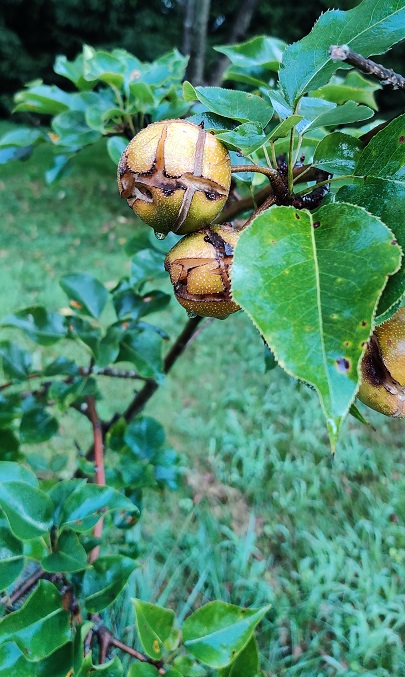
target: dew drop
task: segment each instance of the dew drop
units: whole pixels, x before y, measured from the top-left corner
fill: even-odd
[[[187,310],[187,315],[189,319],[193,319],[197,317],[197,313],[196,313],[192,311]]]
[[[160,232],[154,231],[154,236],[155,234],[156,239],[160,240],[164,240],[167,236],[167,234],[166,233],[162,233]]]

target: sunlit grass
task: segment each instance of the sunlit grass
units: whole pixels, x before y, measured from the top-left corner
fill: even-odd
[[[142,549],[139,569],[126,593],[173,607],[181,619],[197,606],[217,597],[241,605],[272,604],[272,610],[258,631],[264,667],[268,676],[298,677],[373,675],[379,677],[405,674],[405,488],[403,423],[367,411],[375,431],[351,419],[345,425],[335,459],[330,456],[324,419],[316,394],[277,369],[265,374],[261,339],[245,315],[239,313],[224,321],[209,322],[175,367],[146,409],[165,425],[169,443],[181,453],[186,470],[181,492],[163,495],[146,493],[141,526],[126,535]],[[39,148],[31,161],[0,166],[0,190],[2,229],[0,250],[1,316],[30,304],[43,303],[55,310],[67,304],[57,280],[63,273],[88,272],[105,282],[113,282],[128,270],[129,262],[122,249],[137,225],[125,203],[119,199],[113,169],[102,144],[78,158],[81,170],[48,187],[42,177],[49,164],[49,151]],[[85,449],[90,438],[87,424],[76,412],[74,426],[66,416],[61,418],[62,433],[45,449],[33,449],[35,464],[45,472],[47,464],[56,463],[74,440]],[[100,414],[107,417],[130,399],[134,384],[103,380]],[[172,337],[186,315],[176,304],[162,319]],[[125,635],[128,619],[120,614],[120,602],[114,621]],[[22,344],[34,347],[15,332],[6,331]],[[84,351],[77,359],[89,359]]]

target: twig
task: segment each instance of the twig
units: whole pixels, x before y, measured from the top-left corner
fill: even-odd
[[[278,170],[270,167],[259,166],[254,164],[250,165],[242,165],[232,166],[231,170],[234,173],[248,173],[255,172],[263,174],[269,179],[273,192],[281,201],[284,200],[288,192],[287,187],[282,176]]]
[[[106,483],[105,478],[104,455],[103,434],[101,423],[97,413],[94,397],[88,396],[86,399],[88,410],[88,414],[93,428],[94,450],[94,457],[96,480],[96,484],[99,486],[105,486]],[[97,539],[102,537],[104,519],[102,516],[93,529],[93,534]],[[96,546],[89,554],[89,562],[92,563],[99,557],[100,551],[100,546]]]
[[[41,568],[39,568],[28,578],[13,592],[11,596],[4,596],[0,601],[1,604],[9,606],[12,606],[19,600],[27,593],[29,592],[38,580],[47,575],[47,573]]]
[[[397,89],[405,89],[405,79],[402,75],[395,73],[392,69],[388,69],[377,63],[351,50],[348,45],[332,45],[329,50],[330,57],[336,61],[343,61],[355,67],[359,70],[380,80],[383,85],[387,85]]]

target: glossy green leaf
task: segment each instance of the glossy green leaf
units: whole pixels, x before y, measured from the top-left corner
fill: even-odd
[[[21,401],[19,395],[15,393],[14,394],[9,392],[3,395],[0,391],[0,428],[7,428],[13,425],[14,420],[21,415]]]
[[[87,320],[78,316],[71,316],[67,319],[68,335],[69,338],[78,339],[88,346],[94,357],[97,357],[100,342],[102,337],[100,329]]]
[[[101,138],[101,133],[89,127],[86,121],[84,111],[70,110],[61,113],[52,119],[51,126],[54,133],[52,137],[53,142],[57,145],[63,146],[74,149],[82,147],[94,143]]]
[[[86,81],[83,77],[83,55],[79,54],[74,60],[70,61],[63,55],[58,55],[55,60],[54,67],[54,71],[58,74],[70,80],[80,90],[93,88],[93,83]]]
[[[374,95],[377,90],[381,89],[381,85],[366,78],[354,70],[348,73],[346,77],[334,76],[331,78],[330,82],[317,90],[310,92],[310,96],[325,99],[336,103],[337,104],[342,104],[348,101],[352,101],[366,105],[374,110],[379,110]]]
[[[57,375],[74,376],[78,375],[79,371],[79,368],[74,361],[65,357],[60,356],[53,361],[47,365],[43,371],[44,376],[53,376]]]
[[[141,459],[151,459],[154,454],[163,446],[165,439],[165,432],[163,426],[156,420],[150,417],[143,416],[136,419],[129,423],[124,434],[124,440],[134,454]]]
[[[50,115],[57,115],[70,107],[71,95],[54,85],[50,86],[42,84],[36,84],[26,89],[22,90],[17,93],[14,98],[16,105],[13,111],[27,111],[31,113],[40,113]]]
[[[56,313],[47,311],[43,306],[31,306],[20,311],[14,314],[9,315],[1,322],[2,326],[18,328],[22,330],[35,342],[43,346],[48,346],[53,344],[66,336],[67,332],[64,317]]]
[[[120,344],[120,352],[117,361],[127,361],[132,363],[141,376],[148,378],[152,378],[161,379],[163,372],[162,345],[162,339],[156,332],[145,330],[129,330],[125,332]]]
[[[23,401],[23,412],[19,429],[21,443],[38,444],[46,441],[50,439],[58,432],[59,424],[56,418],[48,412],[46,408],[37,402],[32,396]]]
[[[398,215],[402,213],[405,196],[405,114],[394,120],[371,139],[358,158],[354,172],[358,176],[363,178],[357,180],[355,185],[343,187],[337,194],[337,200],[344,201],[364,207],[369,211],[378,216],[393,232],[400,246],[405,252],[405,223]],[[396,305],[405,293],[405,271],[404,266],[396,274],[390,277],[380,299],[377,310],[377,323],[387,318],[396,310]]]
[[[81,544],[77,535],[75,532],[66,530],[61,533],[54,548],[54,552],[42,559],[41,564],[46,571],[58,573],[80,571],[86,568],[87,564],[87,554],[84,548]]]
[[[159,290],[152,290],[143,295],[135,293],[129,285],[123,286],[114,293],[113,298],[114,308],[119,319],[127,318],[138,319],[151,313],[159,311],[166,307],[171,300],[171,296]]]
[[[48,656],[71,639],[70,613],[62,608],[62,598],[56,587],[48,581],[41,580],[24,604],[21,609],[5,617],[0,620],[0,644],[13,641],[17,645],[24,655],[32,661],[38,661]]]
[[[60,527],[68,528],[78,532],[84,532],[94,527],[101,515],[109,511],[118,510],[126,511],[134,515],[138,515],[139,511],[133,503],[122,494],[107,486],[103,487],[92,484],[81,484],[74,488],[67,498],[63,506],[59,519],[59,523]]]
[[[83,593],[87,610],[91,613],[98,613],[112,604],[116,599],[123,589],[127,582],[129,577],[134,571],[136,564],[133,559],[120,555],[110,555],[112,556],[99,557],[85,573],[83,581]]]
[[[84,658],[79,670],[74,672],[74,677],[93,677],[98,674],[103,675],[106,677],[124,677],[123,667],[121,662],[117,656],[102,665],[93,665],[91,653],[88,653]]]
[[[98,367],[105,367],[115,362],[119,354],[120,348],[120,341],[124,332],[124,329],[121,322],[114,325],[110,325],[107,330],[105,335],[101,340],[98,347],[96,363]]]
[[[364,425],[375,430],[375,429],[371,424],[363,415],[355,404],[353,403],[350,408],[349,412],[353,417]]]
[[[242,43],[231,45],[222,45],[214,47],[215,51],[219,52],[227,56],[232,64],[244,69],[246,68],[259,67],[269,71],[277,71],[282,58],[283,52],[287,46],[285,42],[279,39],[267,36],[256,36]]]
[[[375,307],[388,276],[398,269],[401,253],[388,228],[377,218],[363,210],[344,204],[329,204],[312,214],[305,210],[297,211],[291,207],[273,207],[257,217],[249,228],[242,233],[235,252],[233,268],[233,297],[245,309],[265,339],[280,365],[290,374],[313,385],[318,392],[327,420],[332,449],[335,446],[340,426],[354,398],[358,382],[358,364],[371,331]]]
[[[123,137],[119,136],[113,136],[108,138],[107,143],[107,149],[109,156],[114,164],[117,165],[123,152],[126,148],[127,142]]]
[[[405,0],[364,0],[356,7],[348,11],[333,10],[322,14],[309,34],[301,40],[289,46],[284,52],[280,72],[280,84],[289,103],[294,106],[298,98],[310,90],[316,89],[326,84],[337,69],[346,66],[340,62],[333,62],[329,55],[329,47],[336,44],[343,45],[347,44],[354,51],[365,57],[383,53],[405,36]]]
[[[73,274],[63,276],[60,280],[60,285],[69,298],[71,306],[76,310],[97,319],[101,314],[108,299],[108,292],[104,285],[95,278],[85,273]]]
[[[204,677],[207,675],[207,671],[192,658],[186,655],[179,655],[174,659],[173,664],[174,668],[178,669],[180,673],[186,677]]]
[[[127,677],[158,677],[159,673],[157,669],[152,665],[147,663],[139,662],[134,662],[130,667]]]
[[[125,67],[121,60],[109,52],[101,50],[93,50],[93,56],[84,62],[83,71],[84,78],[89,81],[99,80],[119,88],[123,86]]]
[[[332,109],[319,114],[313,121],[302,130],[306,132],[321,127],[335,127],[339,125],[348,124],[369,119],[373,116],[373,110],[367,107],[368,106],[359,105],[351,101],[349,101],[341,105],[336,106]],[[302,109],[304,106],[299,106],[299,114],[306,116]],[[300,122],[298,128],[304,123]],[[304,98],[303,102],[307,100]]]
[[[45,173],[45,179],[47,184],[50,184],[57,180],[62,178],[68,174],[71,168],[70,164],[71,156],[64,154],[59,154],[54,157],[52,166]]]
[[[132,260],[131,265],[131,284],[137,291],[143,285],[145,281],[158,279],[166,276],[163,263],[163,257],[161,253],[153,249],[149,248],[147,249],[143,249],[138,251]]]
[[[25,482],[16,480],[8,480],[0,483],[0,506],[5,514],[9,523],[11,530],[16,537],[23,540],[29,540],[43,535],[49,531],[52,525],[53,503],[47,494],[41,490]]]
[[[188,651],[199,660],[213,668],[223,668],[230,664],[249,642],[255,627],[262,619],[271,606],[267,606],[257,609],[245,609],[219,601],[214,601],[203,606],[189,616],[183,624],[183,636],[184,644]]]
[[[67,672],[72,664],[72,643],[69,642],[55,651],[49,656],[37,662],[31,662],[23,653],[14,642],[7,642],[0,645],[0,659],[1,673],[2,677],[67,677]]]
[[[20,460],[20,442],[14,431],[9,429],[0,427],[0,459],[3,461],[8,461],[12,462]],[[1,407],[1,401],[0,404]]]
[[[244,648],[230,665],[218,671],[218,677],[257,677],[259,670],[259,656],[257,642],[253,635]]]
[[[17,147],[25,147],[32,146],[44,139],[44,133],[40,130],[27,127],[20,127],[8,132],[0,138],[0,148]]]
[[[241,91],[226,89],[218,87],[198,87],[194,88],[189,82],[184,83],[184,96],[186,100],[198,100],[206,106],[210,111],[219,115],[243,122],[252,122],[261,124],[264,127],[269,121],[273,114],[273,110],[269,103],[260,97],[256,95]]]
[[[394,180],[405,181],[405,113],[391,121],[388,125],[375,135],[365,147],[358,159],[355,172],[357,176],[371,176]]]
[[[0,526],[0,590],[3,591],[15,581],[23,570],[24,564],[23,546],[22,542],[13,535],[6,527]]]
[[[17,345],[9,341],[2,341],[0,344],[0,358],[1,358],[4,375],[8,378],[19,381],[25,381],[32,370],[32,359],[30,353]]]
[[[340,132],[333,132],[325,137],[318,145],[314,152],[313,164],[319,168],[335,175],[346,175],[353,174],[355,169],[356,164],[363,147],[362,143],[354,137]]]
[[[237,122],[230,120],[229,119],[213,113],[207,112],[202,112],[196,114],[189,117],[188,120],[196,124],[204,124],[204,127],[207,131],[224,132],[233,130],[237,125]]]
[[[139,638],[146,654],[152,658],[158,660],[162,659],[164,648],[164,643],[168,638],[172,630],[175,616],[173,611],[138,599],[132,599],[136,618],[136,622]]]
[[[39,485],[36,475],[27,467],[19,463],[3,461],[0,464],[0,483],[6,481],[20,481],[29,484],[34,487],[38,487]]]

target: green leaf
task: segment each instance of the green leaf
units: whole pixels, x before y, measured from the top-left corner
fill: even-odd
[[[11,530],[16,537],[23,540],[29,540],[43,535],[49,531],[52,525],[53,503],[47,494],[41,490],[29,484],[22,481],[12,480],[8,480],[0,483],[0,506],[6,515]]]
[[[216,132],[224,132],[233,130],[237,125],[237,123],[219,115],[213,113],[207,112],[201,112],[187,118],[187,120],[196,124],[203,124],[205,130],[210,131],[212,130]]]
[[[259,670],[259,656],[257,642],[253,635],[250,640],[230,665],[218,671],[218,677],[244,677],[257,677]]]
[[[3,591],[15,581],[22,572],[24,565],[23,543],[12,534],[6,527],[0,526],[0,590]]]
[[[85,605],[87,610],[91,613],[98,613],[112,604],[117,598],[123,589],[127,582],[129,577],[137,566],[133,559],[120,555],[110,555],[112,556],[99,557],[85,573],[83,581],[83,594],[85,598]]]
[[[60,280],[60,285],[69,298],[71,306],[77,311],[91,316],[96,319],[99,318],[103,310],[108,299],[108,292],[104,285],[95,278],[87,274],[83,273],[81,274],[72,274],[63,276]]]
[[[12,480],[27,483],[34,487],[38,487],[39,485],[36,475],[27,467],[19,463],[14,462],[2,461],[0,464],[0,482],[8,481]]]
[[[395,180],[405,181],[405,113],[391,121],[388,125],[375,135],[365,147],[358,159],[355,172],[356,176],[371,176]]]
[[[53,163],[52,167],[45,172],[45,179],[47,184],[50,184],[59,179],[65,176],[69,173],[71,168],[70,164],[71,156],[64,154],[59,154],[54,157]]]
[[[154,331],[138,329],[126,331],[120,343],[120,352],[117,361],[127,361],[132,363],[141,376],[148,378],[155,378],[161,381],[163,373],[162,344],[162,338]]]
[[[83,70],[84,78],[89,81],[99,80],[118,88],[123,87],[125,67],[121,60],[109,52],[101,50],[93,50],[93,56],[90,58],[85,60]]]
[[[131,276],[130,281],[132,286],[137,290],[147,281],[162,278],[166,276],[164,269],[162,253],[150,248],[144,249],[138,251],[132,260],[131,265]]]
[[[12,641],[16,644],[26,657],[33,661],[38,661],[48,656],[71,639],[70,618],[70,613],[62,608],[62,597],[54,585],[47,581],[41,580],[37,587],[24,604],[22,608],[0,620],[0,644]]]
[[[63,55],[58,55],[55,60],[54,67],[54,72],[68,79],[80,90],[92,89],[93,83],[86,81],[83,77],[83,55],[79,54],[74,60],[70,61]]]
[[[285,50],[280,70],[280,84],[289,103],[293,106],[302,95],[327,83],[332,75],[337,69],[347,67],[341,62],[333,62],[329,55],[329,47],[336,44],[343,45],[347,44],[352,50],[366,57],[383,53],[404,37],[405,31],[405,5],[403,0],[364,0],[356,7],[348,11],[333,10],[322,14],[312,30],[305,38],[291,45]]]
[[[335,445],[340,426],[354,398],[358,383],[358,364],[371,331],[375,306],[388,277],[398,269],[401,253],[399,247],[392,243],[393,235],[380,220],[362,209],[343,204],[329,204],[312,214],[305,210],[297,211],[291,207],[274,207],[255,218],[251,226],[241,234],[235,253],[232,273],[234,298],[247,312],[265,339],[280,365],[293,376],[313,385],[318,392],[327,420],[332,449]]]
[[[138,599],[132,599],[136,618],[136,623],[139,636],[142,646],[147,655],[154,659],[159,660],[163,657],[164,643],[169,637],[173,627],[175,616],[173,611]]]
[[[207,674],[206,670],[193,659],[189,656],[183,655],[179,655],[174,659],[173,664],[174,668],[177,668],[180,672],[180,673],[186,677],[205,677]]]
[[[52,137],[53,142],[57,145],[63,146],[74,149],[80,148],[86,145],[92,144],[101,138],[101,133],[89,127],[86,121],[84,111],[70,110],[61,113],[52,119],[51,124],[54,134]]]
[[[375,430],[375,429],[371,424],[363,415],[354,403],[353,403],[350,408],[349,412],[353,417],[364,425],[365,425],[373,430]]]
[[[23,401],[23,412],[19,429],[21,442],[29,444],[38,444],[46,441],[52,438],[58,431],[59,425],[57,419],[48,412],[45,407],[38,403],[32,396]]]
[[[7,461],[12,461],[12,462],[20,460],[20,448],[19,440],[13,431],[13,430],[2,428],[0,426],[0,459]],[[1,405],[1,399],[0,401],[0,407]]]
[[[158,677],[159,673],[157,669],[153,665],[146,663],[137,662],[132,664],[128,673],[127,677]]]
[[[213,668],[223,668],[230,664],[249,642],[255,627],[264,617],[270,606],[266,606],[258,609],[245,609],[220,601],[214,601],[205,605],[193,613],[185,621],[183,625],[183,636],[184,644],[188,651],[199,660]]]
[[[347,101],[352,101],[366,105],[374,110],[378,110],[374,94],[376,91],[381,89],[381,85],[365,78],[359,73],[353,70],[348,73],[345,78],[338,76],[333,76],[329,83],[318,89],[310,92],[310,96],[325,99],[333,102],[337,104],[341,104]]]
[[[79,369],[75,362],[72,360],[62,356],[57,358],[49,364],[46,367],[43,372],[44,376],[53,376],[57,375],[74,376],[78,375]]]
[[[400,246],[405,250],[405,225],[403,219],[397,217],[402,211],[405,198],[405,115],[401,115],[374,136],[358,158],[354,172],[358,176],[363,178],[357,180],[356,185],[343,187],[337,194],[336,199],[365,207],[369,211],[379,217],[393,232]],[[391,313],[395,312],[396,306],[405,293],[405,270],[403,266],[396,274],[390,277],[380,299],[377,309],[377,322],[388,318]]]
[[[124,436],[124,440],[131,450],[138,458],[143,459],[150,460],[153,456],[163,445],[165,441],[165,434],[163,426],[157,421],[150,417],[139,417],[128,424]]]
[[[99,346],[101,339],[101,332],[99,328],[92,325],[89,321],[77,316],[70,316],[67,320],[69,334],[68,335],[69,338],[80,339],[83,343],[89,347],[94,357],[97,357]]]
[[[118,318],[121,319],[127,318],[138,319],[147,315],[161,310],[168,305],[171,299],[170,295],[158,290],[152,290],[143,295],[138,294],[128,285],[124,285],[114,291],[113,298],[114,307]]]
[[[59,520],[60,527],[68,528],[78,532],[84,532],[94,527],[102,514],[110,511],[119,510],[126,511],[134,515],[139,515],[139,511],[133,503],[122,494],[107,486],[103,487],[92,484],[79,484],[70,494],[63,505]]]
[[[75,532],[66,530],[61,533],[59,537],[53,552],[49,555],[42,559],[41,564],[46,571],[53,572],[73,572],[80,571],[86,568],[87,564],[87,554],[84,548],[81,544],[77,535]]]
[[[254,122],[266,126],[273,114],[272,106],[259,96],[246,92],[215,87],[199,87],[193,88],[191,83],[185,82],[183,92],[186,100],[190,100],[197,99],[206,106],[210,111],[219,115],[243,122]]]
[[[117,136],[113,136],[108,138],[107,143],[107,148],[108,154],[111,159],[115,165],[118,165],[121,156],[126,147],[127,143],[123,137]]]
[[[15,643],[11,642],[6,642],[0,646],[0,659],[1,673],[2,677],[67,677],[67,671],[72,664],[72,643],[69,642],[55,651],[49,656],[35,663],[29,661]]]
[[[2,359],[2,364],[4,375],[8,378],[19,381],[23,381],[27,379],[32,370],[32,359],[30,353],[9,341],[2,341],[0,344],[0,356]]]
[[[49,312],[42,306],[31,306],[20,311],[14,314],[8,315],[1,324],[6,327],[14,327],[22,330],[35,342],[43,346],[48,346],[53,344],[66,336],[67,332],[65,324],[65,319],[57,313]]]
[[[215,51],[225,54],[234,65],[244,69],[248,69],[254,67],[259,67],[267,71],[273,72],[278,70],[282,58],[283,52],[287,46],[285,42],[276,38],[265,36],[257,36],[242,43],[231,45],[222,45],[214,47]]]
[[[98,673],[107,677],[123,677],[124,674],[122,665],[118,657],[114,657],[112,660],[107,662],[102,665],[93,665],[91,651],[84,658],[79,670],[74,672],[74,677],[93,677]],[[70,677],[70,675],[66,675],[66,677]]]
[[[44,140],[44,135],[41,130],[24,127],[20,127],[18,128],[6,133],[0,139],[0,148],[19,147],[23,147],[23,148],[35,145],[40,141]]]
[[[320,169],[336,175],[346,175],[354,173],[355,166],[363,147],[362,142],[352,136],[338,131],[327,135],[318,145],[314,152],[313,164]]]
[[[40,113],[50,115],[57,115],[70,107],[71,95],[54,85],[50,86],[41,84],[37,84],[19,92],[15,95],[14,100],[17,104],[14,109],[14,112],[21,111],[27,111],[31,113]]]

